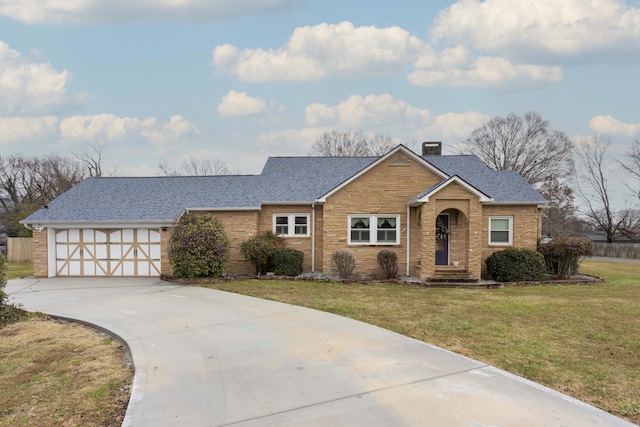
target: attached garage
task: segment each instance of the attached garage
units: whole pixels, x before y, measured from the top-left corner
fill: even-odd
[[[161,254],[160,229],[139,228],[107,229],[82,228],[53,229],[55,245],[55,276],[159,276],[161,272]]]

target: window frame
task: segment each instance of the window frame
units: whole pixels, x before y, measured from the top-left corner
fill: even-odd
[[[290,237],[310,237],[311,224],[310,223],[310,213],[274,213],[272,216],[272,231],[279,236],[287,238]],[[302,217],[306,218],[306,234],[301,234],[296,233],[296,217]],[[277,233],[277,226],[282,224],[277,224],[277,218],[287,218],[287,234]]]
[[[488,233],[488,241],[489,245],[496,246],[513,246],[513,222],[514,216],[502,215],[500,216],[489,216]],[[500,231],[504,232],[505,230],[497,230],[493,230],[492,226],[493,224],[493,220],[508,220],[508,236],[508,242],[494,242],[492,239],[492,232],[496,231]]]
[[[400,228],[401,230],[400,214],[349,214],[347,221],[347,229],[348,245],[361,246],[395,246],[400,245]],[[369,221],[369,241],[356,241],[352,240],[352,231],[360,229],[351,226],[353,218],[367,218]],[[378,241],[378,230],[393,230],[388,228],[378,228],[378,220],[383,218],[395,219],[395,225],[394,229],[396,233],[395,241]]]

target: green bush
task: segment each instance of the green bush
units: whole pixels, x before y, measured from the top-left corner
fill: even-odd
[[[575,275],[578,271],[581,262],[585,257],[594,255],[594,244],[590,239],[579,237],[571,237],[567,238],[555,238],[552,240],[544,243],[538,242],[538,251],[543,255],[548,272],[551,274],[561,278],[567,278]]]
[[[7,267],[6,260],[3,254],[0,252],[0,306],[2,305],[7,296],[4,290],[7,283]]]
[[[276,234],[271,231],[267,231],[261,235],[252,238],[242,243],[240,249],[246,260],[249,261],[256,266],[256,274],[263,274],[274,269],[273,259],[276,249],[284,246],[284,240]]]
[[[274,270],[273,270],[276,275],[291,276],[299,276],[303,271],[304,252],[294,249],[279,247],[274,253],[272,261],[273,261]]]
[[[173,230],[170,238],[169,249],[169,259],[175,275],[186,278],[207,277],[213,277],[223,275],[224,267],[229,257],[229,243],[222,222],[210,214],[193,212],[183,214]]]
[[[387,250],[383,250],[377,253],[377,261],[385,279],[389,279],[397,277],[398,269],[397,253]]]
[[[509,248],[494,253],[486,259],[486,263],[489,275],[493,279],[500,282],[523,281],[537,281],[546,279],[546,268],[544,259],[542,255],[535,251],[523,248]]]
[[[348,252],[344,251],[337,251],[332,254],[332,270],[338,274],[340,278],[346,279],[350,278],[355,268],[355,260],[352,254]]]

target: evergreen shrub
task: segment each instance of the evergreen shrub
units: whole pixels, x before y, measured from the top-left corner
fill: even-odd
[[[492,279],[501,282],[534,281],[544,280],[547,278],[545,261],[542,255],[536,251],[523,248],[510,248],[495,252],[487,258],[486,262],[488,273]]]

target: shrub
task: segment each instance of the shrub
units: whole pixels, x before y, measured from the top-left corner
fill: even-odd
[[[576,274],[583,259],[588,256],[592,256],[594,252],[594,245],[592,241],[586,238],[578,237],[570,237],[566,238],[556,238],[546,243],[538,242],[538,251],[543,255],[548,272],[561,278],[567,278]]]
[[[246,260],[249,261],[256,266],[256,274],[266,274],[267,271],[273,271],[273,257],[276,251],[276,249],[284,246],[284,240],[280,237],[271,231],[267,231],[261,235],[253,237],[242,243],[240,249]]]
[[[2,305],[7,296],[4,292],[4,289],[7,283],[7,267],[6,260],[3,254],[0,252],[0,306]]]
[[[536,281],[546,279],[546,270],[544,258],[541,254],[535,251],[523,248],[510,248],[493,253],[486,261],[488,272],[492,279],[502,282],[519,281]]]
[[[169,246],[169,259],[175,275],[188,278],[221,276],[224,271],[224,267],[229,257],[229,243],[222,222],[210,214],[195,213],[186,213],[181,216],[171,234]]]
[[[278,275],[291,276],[299,276],[303,271],[304,252],[294,249],[280,247],[275,250],[273,257],[274,274]]]
[[[377,253],[377,261],[385,279],[389,279],[397,277],[398,269],[397,255],[395,252],[387,250],[383,250]]]
[[[332,254],[332,267],[333,271],[337,273],[341,278],[345,279],[350,278],[355,268],[355,260],[352,254],[348,252],[344,251],[337,251]]]

